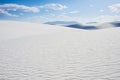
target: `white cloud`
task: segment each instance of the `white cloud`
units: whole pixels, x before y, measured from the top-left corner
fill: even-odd
[[[23,5],[13,4],[2,4],[4,5],[0,5],[0,9],[9,10],[16,11],[17,10],[21,10],[25,12],[39,12],[40,11],[39,8],[35,7],[31,7]]]
[[[9,12],[10,11],[17,11],[18,10],[24,12],[31,12],[36,13],[40,12],[40,9],[47,9],[58,10],[62,10],[68,7],[66,6],[61,4],[55,3],[49,3],[51,4],[47,4],[40,6],[35,6],[37,7],[23,5],[15,4],[4,4],[0,5],[0,14],[8,16],[18,16],[16,15],[15,15]],[[20,15],[21,15],[21,14],[20,13]]]
[[[86,23],[87,22],[97,22],[101,23],[106,22],[119,21],[120,21],[120,16],[116,15],[99,15],[101,16],[91,17],[87,18],[89,17],[86,18],[82,18],[78,19],[78,22]]]
[[[78,17],[65,15],[57,15],[59,16],[55,17],[55,20],[61,20],[66,21],[64,20],[71,21],[75,21],[83,23],[90,22],[102,22],[100,23],[105,22],[119,21],[120,20],[120,16],[116,15],[102,15],[94,17],[88,17],[90,18],[86,17],[85,18],[81,17]],[[61,19],[61,17],[62,17],[62,18]]]
[[[19,17],[16,15],[12,15],[14,14],[9,13],[6,11],[2,9],[0,9],[0,14],[7,15],[5,16],[10,16]]]
[[[99,16],[95,18],[91,19],[94,21],[103,22],[109,22],[116,21],[120,20],[120,16],[116,15],[102,15],[100,16]]]
[[[36,13],[40,11],[40,9],[36,7],[31,7],[23,5],[13,4],[2,4],[4,5],[0,5],[0,14],[1,14],[9,16],[18,16],[10,13],[9,12],[9,11],[13,11],[20,10],[24,12],[32,12]]]
[[[79,18],[74,16],[72,16],[65,14],[60,14],[54,17],[52,17],[52,20],[50,16],[47,17],[51,20],[48,21],[59,21],[57,20],[62,21],[79,21]]]
[[[120,3],[116,4],[114,4],[110,6],[108,6],[111,11],[114,12],[119,13],[120,11]]]
[[[55,3],[49,3],[51,4],[46,4],[42,6],[39,7],[42,8],[55,10],[62,10],[67,8],[67,6],[61,4]]]

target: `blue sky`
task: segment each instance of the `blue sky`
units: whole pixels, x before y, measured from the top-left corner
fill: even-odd
[[[16,20],[21,21],[36,22],[41,23],[49,21],[76,21],[81,22],[98,21],[107,21],[120,20],[120,0],[0,0],[0,20]]]

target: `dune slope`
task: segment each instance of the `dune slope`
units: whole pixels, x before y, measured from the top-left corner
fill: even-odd
[[[52,25],[52,26],[40,24],[31,23],[27,23],[10,21],[0,21],[0,80],[120,80],[120,35],[119,37],[120,32],[120,28],[114,28],[95,30],[83,30],[57,26]]]

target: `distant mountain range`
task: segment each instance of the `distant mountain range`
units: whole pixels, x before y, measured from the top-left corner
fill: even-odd
[[[99,29],[106,28],[110,28],[111,26],[114,27],[120,27],[120,21],[109,22],[101,23],[98,24],[98,22],[88,22],[85,24],[84,25],[79,23],[80,22],[72,21],[54,21],[52,22],[47,22],[44,24],[57,25],[61,25],[67,27],[80,29],[91,30]]]

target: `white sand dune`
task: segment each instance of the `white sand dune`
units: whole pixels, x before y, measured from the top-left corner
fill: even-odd
[[[51,25],[37,24],[33,23],[29,23],[10,21],[0,21],[0,80],[120,80],[120,34],[120,29],[119,27],[115,28],[102,29],[96,30],[83,30],[64,27]]]

